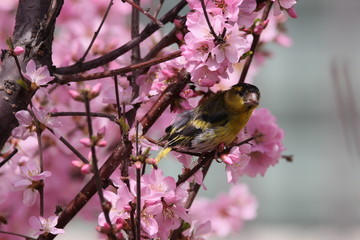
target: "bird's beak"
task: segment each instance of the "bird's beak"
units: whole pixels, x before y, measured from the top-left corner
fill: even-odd
[[[259,104],[259,99],[258,94],[254,93],[249,93],[246,98],[245,104],[249,106],[258,106]]]

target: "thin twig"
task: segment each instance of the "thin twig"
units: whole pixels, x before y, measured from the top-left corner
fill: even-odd
[[[86,164],[89,164],[89,161],[75,148],[63,137],[61,136],[59,139],[61,142],[65,144],[65,146],[67,146],[81,161]],[[54,131],[51,128],[47,127],[47,128],[50,132],[56,136]]]
[[[255,33],[254,31],[253,36],[253,41],[250,48],[251,55],[247,57],[238,83],[244,83],[253,58],[255,54],[260,38],[261,32],[259,33]],[[260,25],[263,24],[266,19],[267,19],[273,3],[272,1],[268,1],[266,5],[261,19],[259,23]]]
[[[87,116],[86,112],[54,112],[49,114],[52,117],[72,116]],[[117,124],[119,124],[118,119],[115,115],[103,113],[94,112],[90,112],[92,113],[89,113],[91,117],[96,117],[107,118],[113,122]]]
[[[63,137],[62,136],[58,139],[62,142],[79,158],[83,163],[88,164],[89,164],[89,161],[78,151]]]
[[[107,17],[112,5],[113,5],[113,0],[110,0],[108,6],[101,22],[98,28],[95,32],[93,37],[89,45],[84,54],[79,60],[78,62],[81,63],[83,63],[90,50],[96,39]]]
[[[152,21],[157,24],[162,28],[164,26],[162,22],[160,21],[155,17],[150,14],[142,8],[136,3],[130,0],[122,0],[128,3],[134,8],[136,9],[147,17]]]
[[[219,42],[221,40],[220,38],[215,32],[213,28],[209,19],[204,0],[200,0],[203,11],[204,12],[204,16],[206,20],[208,26],[211,34],[214,36],[215,42]]]
[[[128,66],[122,68],[95,73],[82,75],[56,75],[57,80],[54,80],[58,83],[61,84],[65,84],[71,82],[76,82],[88,80],[94,80],[102,78],[111,77],[118,75],[123,75],[126,73],[143,68],[152,66],[181,56],[181,51],[179,50],[161,57],[156,58],[148,60],[148,61],[135,64]]]
[[[87,121],[88,125],[89,137],[92,142],[91,147],[91,151],[92,167],[93,169],[95,182],[97,190],[101,204],[102,210],[107,223],[109,224],[110,228],[110,232],[108,235],[111,239],[115,240],[116,238],[114,234],[113,228],[109,215],[109,210],[107,202],[103,194],[102,187],[102,183],[99,171],[98,165],[98,161],[96,155],[95,143],[93,140],[93,133],[92,122],[90,112],[90,105],[88,97],[87,92],[82,95],[84,95],[84,99],[85,107],[87,115]]]
[[[114,77],[114,86],[115,90],[116,102],[116,107],[118,116],[117,117],[119,120],[121,117],[121,113],[120,100],[119,89],[118,82],[118,78],[116,74]]]
[[[14,156],[18,151],[17,147],[16,149],[15,147],[14,150],[6,157],[0,162],[0,168]]]

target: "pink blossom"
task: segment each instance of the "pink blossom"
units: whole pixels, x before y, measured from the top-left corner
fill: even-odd
[[[212,0],[206,2],[206,10],[211,14],[218,14],[229,21],[236,21],[238,17],[239,9],[240,4],[242,4],[243,0],[232,0],[220,1]],[[188,0],[190,8],[194,9],[202,13],[202,9],[200,1]]]
[[[190,228],[184,231],[184,236],[187,236],[189,240],[205,240],[207,239],[211,232],[211,222],[212,221],[208,220],[203,222],[201,221],[193,221]]]
[[[64,233],[64,231],[65,230],[54,227],[57,225],[58,221],[58,216],[51,216],[48,218],[47,219],[41,216],[32,216],[31,218],[30,216],[29,222],[32,228],[36,230],[36,231],[35,235],[37,236],[41,234],[48,233],[54,234],[55,235]]]
[[[40,168],[38,166],[35,161],[32,161],[28,159],[26,159],[25,161],[24,159],[24,164],[20,166],[20,167],[22,174],[30,180],[33,181],[39,181],[51,176],[51,172],[48,171],[40,172]],[[23,157],[21,158],[25,158],[27,157]]]
[[[250,43],[243,32],[240,32],[236,22],[239,11],[239,6],[244,1],[228,1],[224,4],[220,4],[214,0],[207,3],[207,9],[214,14],[209,14],[209,20],[217,37],[211,33],[199,2],[191,2],[196,11],[188,14],[186,24],[189,31],[184,38],[185,43],[181,48],[182,54],[187,62],[186,69],[192,74],[192,81],[202,86],[211,87],[220,80],[220,77],[224,78],[228,78],[227,72],[232,72],[232,65],[240,60],[240,58],[250,47]],[[244,7],[243,11],[247,11],[249,7]],[[247,5],[250,2],[246,1]],[[221,40],[216,39],[221,37]]]
[[[212,229],[211,233],[218,237],[222,238],[233,232],[239,232],[243,225],[244,221],[252,220],[256,217],[257,202],[253,195],[249,191],[247,185],[242,184],[232,186],[228,194],[222,194],[218,196],[212,201],[205,199],[196,199],[190,212],[190,217],[193,219],[197,219],[200,221],[210,220]]]
[[[235,183],[238,181],[239,177],[243,175],[245,172],[246,167],[249,163],[250,159],[249,152],[250,154],[250,145],[246,144],[241,146],[232,148],[229,154],[221,156],[221,158],[226,164],[227,181],[230,182]]]
[[[291,38],[290,38],[286,35],[282,33],[279,33],[275,40],[279,45],[286,47],[290,47],[292,45],[292,41]]]
[[[284,136],[284,132],[277,124],[276,119],[267,108],[261,108],[255,110],[247,125],[247,130],[251,137],[261,132],[262,136],[254,140],[254,143],[250,153],[251,159],[248,164],[244,170],[246,174],[253,177],[259,174],[263,176],[268,168],[268,167],[277,163],[280,158],[282,153],[285,149],[282,143]]]
[[[36,130],[36,128],[33,121],[33,118],[30,113],[26,110],[21,110],[17,112],[16,112],[15,116],[19,124],[19,126],[13,129],[12,132],[12,136],[23,140],[27,139],[29,136],[33,136]]]
[[[217,63],[221,63],[226,60],[233,64],[239,61],[240,58],[245,52],[249,50],[250,46],[250,44],[244,36],[238,29],[238,26],[239,25],[235,24],[231,27],[226,27],[227,31],[226,36],[225,34],[224,41],[226,42],[218,44],[212,51],[212,52],[216,58]]]
[[[171,177],[167,177],[163,176],[162,171],[153,169],[151,173],[143,175],[141,179],[142,184],[141,189],[142,194],[141,199],[141,224],[143,234],[150,238],[154,238],[167,239],[171,231],[179,227],[181,223],[181,218],[188,222],[187,209],[183,206],[188,195],[186,188],[176,188],[175,180]],[[130,208],[128,203],[135,200],[136,190],[136,185],[134,167],[129,169],[131,193],[129,191],[126,184],[116,178],[113,183],[118,187],[117,194],[110,192],[106,192],[106,198],[111,202],[112,206],[110,213],[110,217],[113,223],[118,218],[125,220],[129,217]],[[101,227],[105,222],[103,214],[100,214],[98,221]]]
[[[159,231],[157,235],[160,239],[169,239],[169,234],[170,236],[171,231],[177,229],[181,224],[181,220],[184,220],[185,222],[189,222],[190,220],[187,214],[188,209],[184,208],[184,203],[180,200],[181,201],[177,200],[176,201],[168,202],[166,201],[162,202],[162,209],[161,213],[157,214],[155,218],[158,224]]]
[[[245,16],[243,15],[250,14],[256,10],[256,6],[257,6],[256,0],[243,0],[241,3],[240,7],[239,5],[239,15],[238,20],[241,20],[239,19]]]
[[[20,164],[20,169],[22,173],[23,178],[19,180],[14,183],[14,188],[17,190],[24,190],[23,195],[23,202],[25,206],[32,206],[35,202],[37,198],[38,193],[37,184],[40,180],[43,180],[51,176],[51,172],[47,171],[41,172],[39,167],[38,166],[35,161],[30,161],[28,157],[23,156],[20,160],[21,166]]]
[[[171,201],[176,198],[175,191],[176,187],[176,183],[174,178],[170,177],[165,177],[163,176],[163,172],[159,169],[157,170],[153,169],[150,174],[147,174],[143,175],[142,180],[143,184],[142,186],[148,190],[144,193],[144,197],[145,197],[147,201],[158,201],[162,198],[166,201]]]
[[[187,214],[188,209],[184,208],[185,201],[188,196],[187,188],[187,184],[183,184],[185,185],[175,189],[175,197],[160,197],[161,201],[156,201],[158,202],[154,204],[158,204],[162,205],[161,212],[154,216],[158,224],[159,230],[157,236],[161,239],[168,239],[171,231],[177,229],[180,225],[182,220],[189,222],[190,220]]]
[[[111,208],[109,212],[109,216],[112,223],[115,223],[120,216],[119,216],[123,210],[124,209],[118,208],[117,203],[120,199],[120,198],[116,193],[109,191],[103,191],[103,192],[105,199],[111,203]],[[101,226],[106,226],[107,223],[105,217],[104,213],[102,212],[98,217],[98,224]]]
[[[274,3],[274,15],[277,16],[281,13],[281,8],[285,9],[289,9],[293,7],[296,3],[298,1],[294,0],[272,0]]]
[[[159,230],[159,227],[158,223],[154,217],[156,215],[162,212],[162,205],[158,203],[154,204],[144,207],[142,211],[141,212],[141,228],[144,234],[149,238],[154,238],[156,237]]]
[[[111,208],[109,214],[111,222],[114,223],[120,219],[126,219],[130,217],[130,213],[131,207],[129,206],[129,202],[131,202],[134,198],[134,196],[130,193],[126,184],[117,178],[114,182],[114,183],[118,188],[116,193],[114,193],[110,191],[104,191],[104,196],[111,204]],[[106,222],[105,217],[103,213],[101,213],[98,218],[98,224],[103,227]]]
[[[34,83],[36,87],[39,87],[46,84],[54,79],[54,77],[50,76],[47,66],[42,66],[38,68],[36,68],[36,65],[34,60],[30,60],[27,64],[26,68],[26,72],[23,72],[23,76],[33,83]]]
[[[45,125],[46,126],[52,129],[57,137],[60,137],[60,134],[58,130],[62,127],[62,123],[55,117],[53,117],[50,115],[50,111],[47,110],[43,108],[37,108],[34,106],[33,105],[32,110],[33,112],[38,121]],[[56,109],[53,110],[56,111]]]

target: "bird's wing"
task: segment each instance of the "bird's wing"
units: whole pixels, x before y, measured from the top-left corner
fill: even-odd
[[[192,140],[198,135],[203,133],[209,129],[217,126],[221,126],[226,124],[228,120],[227,114],[225,110],[220,111],[212,113],[200,112],[198,108],[190,111],[186,112],[182,115],[170,126],[166,130],[167,134],[160,140],[167,140],[167,146],[172,147],[176,146],[181,147],[190,147]]]
[[[179,146],[187,146],[189,145],[192,138],[202,130],[197,128],[193,126],[193,122],[197,119],[199,118],[199,114],[196,109],[192,109],[194,110],[187,111],[180,115],[179,116],[172,125],[168,126],[166,130],[166,134],[162,139],[161,137],[161,141],[167,141],[166,145],[169,147]]]

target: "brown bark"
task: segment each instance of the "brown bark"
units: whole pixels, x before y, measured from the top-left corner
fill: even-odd
[[[32,58],[38,65],[46,65],[50,68],[52,64],[51,57],[53,34],[55,26],[55,21],[62,7],[63,0],[20,0],[17,11],[16,20],[12,41],[15,46],[22,46],[26,52],[18,57],[21,69],[24,69],[27,62]],[[8,53],[3,56],[3,63],[0,72],[0,150],[9,137],[13,128],[18,124],[14,114],[18,111],[26,108],[30,101],[30,97],[32,93],[27,93],[18,83],[20,76],[19,70],[16,65],[13,57]]]

